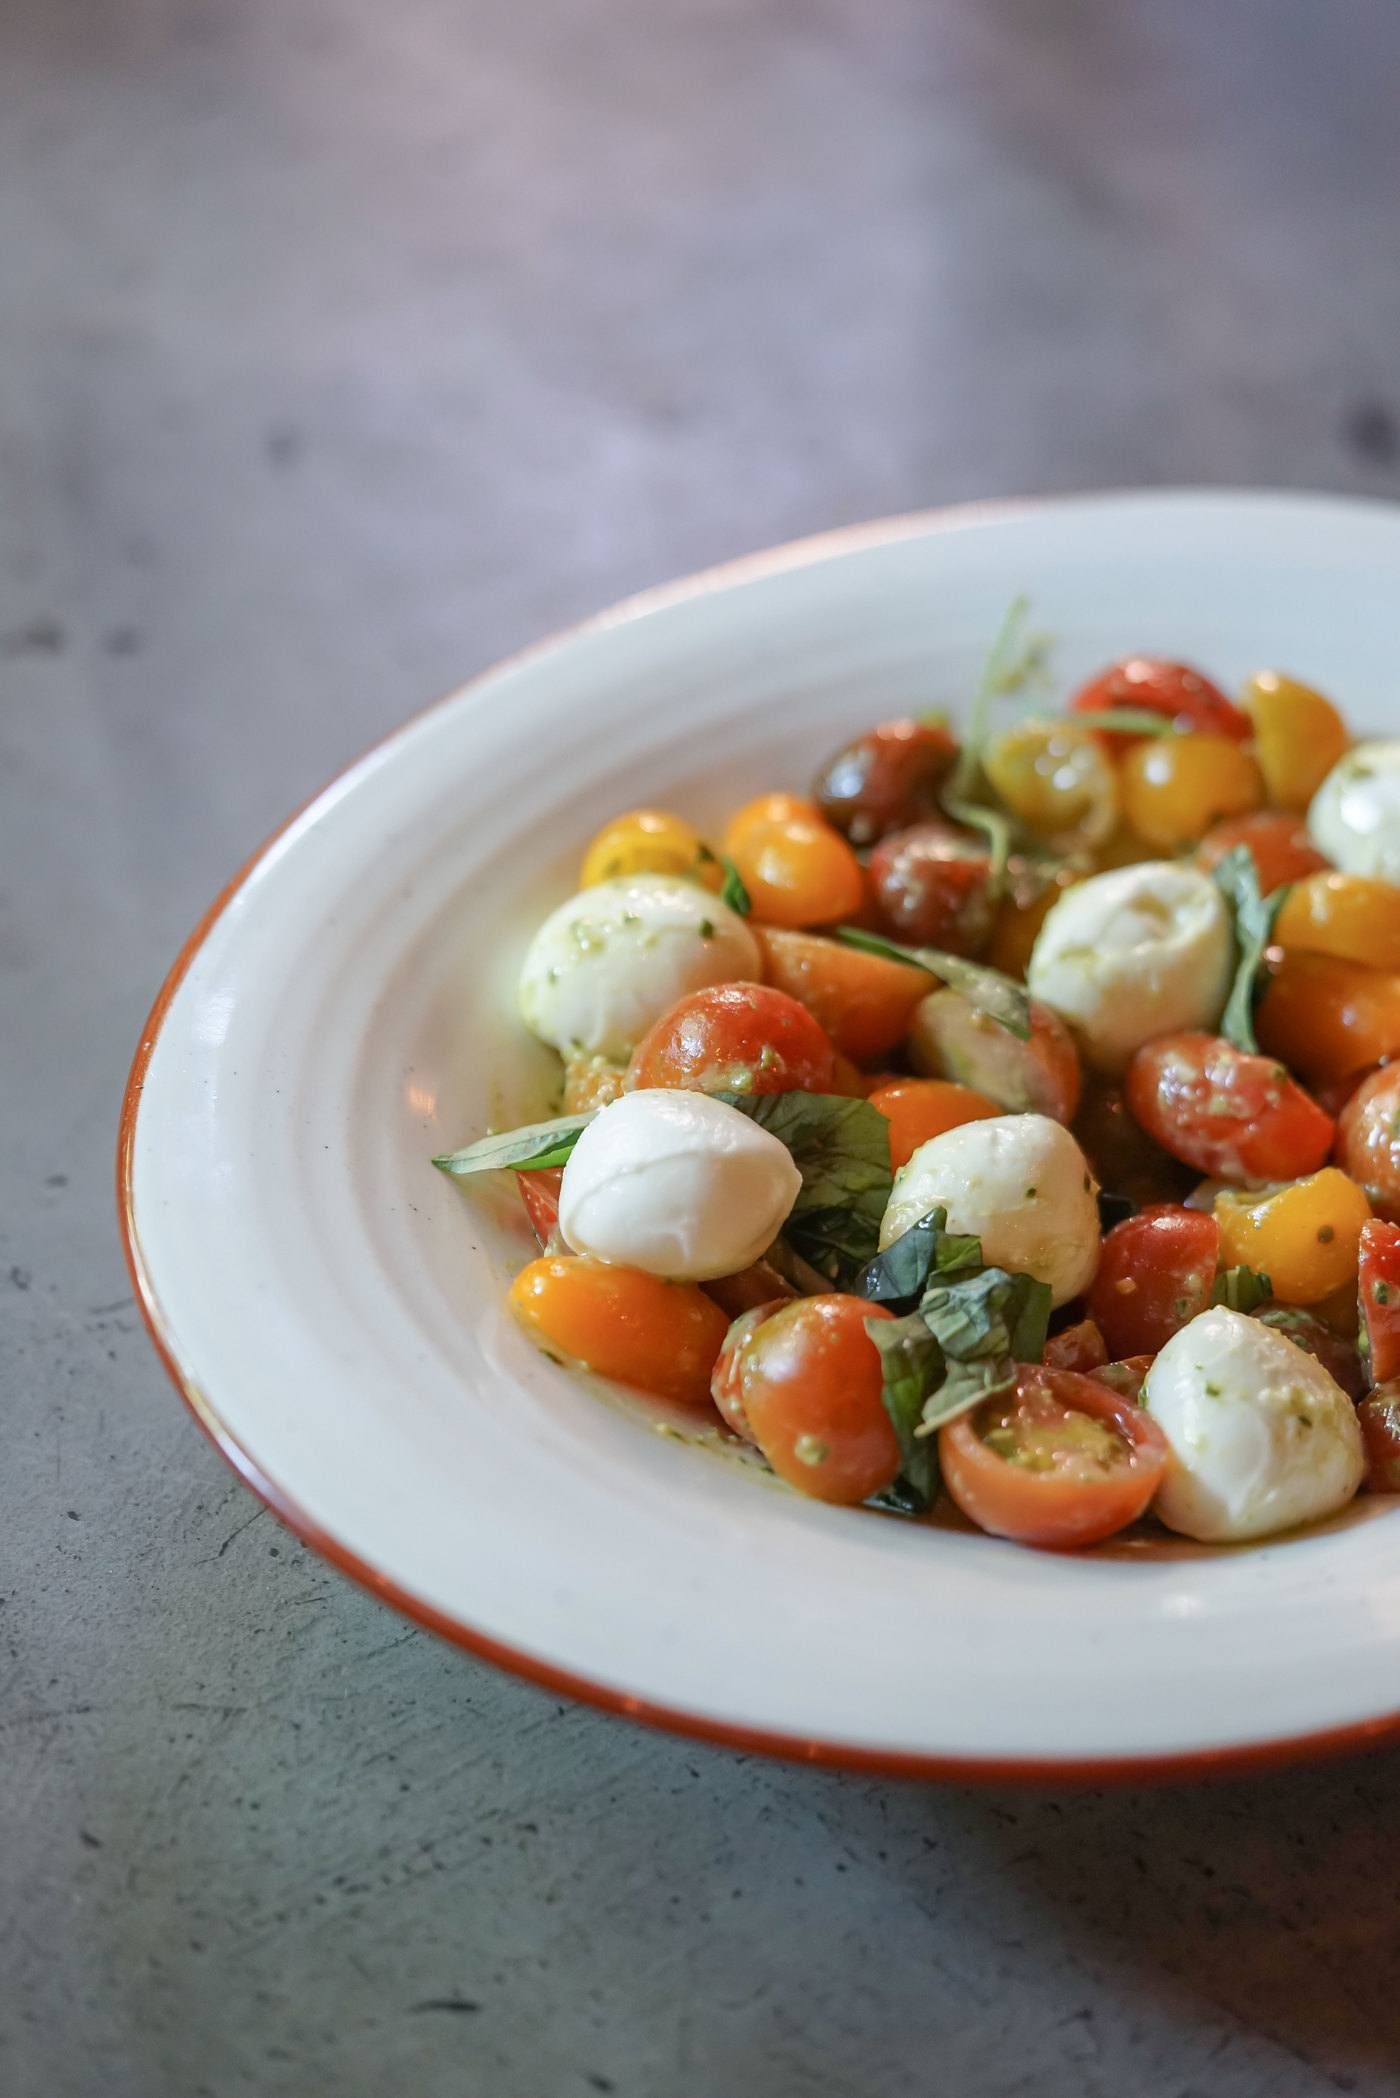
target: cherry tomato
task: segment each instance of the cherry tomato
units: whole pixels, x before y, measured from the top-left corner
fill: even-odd
[[[1024,722],[991,740],[983,753],[983,770],[1004,807],[1027,828],[1063,852],[1102,844],[1115,830],[1120,812],[1117,774],[1101,742],[1089,729],[1069,721]]]
[[[828,1093],[834,1089],[835,1053],[831,1042],[807,1008],[786,992],[759,984],[733,983],[706,987],[682,999],[654,1024],[635,1048],[627,1073],[627,1090],[667,1087],[701,1091],[766,1094],[797,1090]]]
[[[615,818],[594,837],[582,862],[579,885],[585,889],[606,880],[646,873],[657,873],[692,877],[717,893],[724,880],[723,870],[692,824],[665,810],[640,809]]]
[[[1329,1167],[1276,1190],[1256,1192],[1225,1190],[1216,1195],[1214,1213],[1220,1228],[1221,1260],[1223,1266],[1245,1265],[1268,1276],[1275,1297],[1283,1304],[1320,1306],[1337,1291],[1356,1287],[1360,1231],[1370,1212],[1363,1191],[1336,1167]]]
[[[1115,664],[1082,687],[1071,702],[1071,712],[1092,715],[1106,710],[1129,707],[1156,713],[1182,730],[1202,730],[1243,743],[1252,734],[1250,721],[1209,678],[1185,665],[1148,657],[1130,657]],[[1141,739],[1123,732],[1104,732],[1105,739],[1115,751],[1128,747]]]
[[[1321,870],[1297,882],[1279,914],[1272,936],[1281,948],[1327,954],[1387,971],[1400,971],[1400,888],[1381,879]]]
[[[897,1171],[924,1142],[968,1121],[999,1116],[1005,1111],[997,1104],[969,1087],[944,1080],[898,1079],[871,1090],[868,1100],[890,1123],[891,1166]]]
[[[1051,908],[1066,889],[1085,877],[1080,868],[1064,862],[1041,863],[1013,853],[1008,861],[1005,890],[999,902],[985,958],[990,966],[1018,980],[1024,980],[1035,940]]]
[[[848,842],[815,811],[762,819],[741,814],[726,832],[726,847],[749,894],[754,915],[763,922],[793,928],[844,922],[860,911],[865,899],[865,875]]]
[[[763,955],[765,980],[800,1000],[814,1015],[841,1054],[863,1064],[884,1056],[904,1038],[918,1003],[929,993],[930,977],[914,966],[859,951],[815,934],[753,926]]]
[[[929,821],[885,837],[871,855],[869,870],[872,891],[887,929],[900,940],[970,956],[980,951],[990,937],[996,910],[990,889],[991,861],[983,843],[970,833],[945,822]]]
[[[1066,1549],[1098,1543],[1143,1515],[1165,1471],[1168,1447],[1161,1428],[1149,1413],[1092,1377],[1036,1366],[1021,1366],[1013,1395],[990,1400],[939,1430],[939,1458],[944,1484],[961,1510],[986,1531],[1024,1543]]]
[[[1357,1415],[1367,1459],[1366,1488],[1375,1493],[1400,1493],[1400,1379],[1373,1391],[1358,1407]]]
[[[639,1270],[584,1257],[552,1256],[532,1261],[516,1278],[508,1295],[511,1309],[537,1345],[571,1359],[601,1375],[661,1397],[696,1406],[709,1404],[711,1375],[729,1326],[725,1313],[696,1286],[665,1281]]]
[[[766,1306],[774,1309],[799,1294],[767,1260],[761,1259],[751,1266],[730,1276],[710,1280],[700,1285],[706,1295],[720,1307],[732,1321],[757,1307]]]
[[[1252,1314],[1261,1323],[1279,1332],[1318,1361],[1353,1400],[1359,1400],[1367,1385],[1355,1339],[1356,1323],[1354,1299],[1350,1309],[1350,1337],[1334,1332],[1318,1311],[1271,1301]]]
[[[566,1060],[563,1091],[563,1109],[566,1114],[581,1114],[609,1104],[622,1094],[627,1067],[600,1055],[577,1055]]]
[[[1234,1181],[1278,1181],[1315,1171],[1329,1156],[1334,1134],[1332,1119],[1271,1059],[1239,1051],[1221,1037],[1193,1032],[1165,1036],[1142,1047],[1132,1059],[1125,1079],[1129,1110],[1149,1135],[1165,1149],[1205,1175]]]
[[[958,993],[945,988],[926,996],[914,1014],[909,1033],[909,1055],[917,1070],[924,1074],[948,1078],[979,1092],[1010,1112],[1038,1112],[1068,1124],[1080,1100],[1081,1073],[1077,1049],[1062,1020],[1037,1000],[1030,1003],[1030,1039],[1022,1040]]]
[[[753,828],[784,824],[790,822],[819,823],[823,821],[822,812],[813,800],[783,791],[773,791],[754,798],[734,812],[726,825],[725,838],[726,849],[732,850],[733,842],[745,836]]]
[[[1065,1370],[1091,1375],[1108,1362],[1108,1353],[1102,1332],[1090,1316],[1080,1320],[1048,1338],[1044,1350],[1044,1363],[1047,1368]]]
[[[756,1442],[744,1405],[740,1369],[743,1348],[760,1325],[784,1308],[791,1297],[776,1296],[761,1300],[737,1315],[729,1329],[712,1374],[711,1395],[716,1408],[732,1431],[751,1444]]]
[[[1375,1212],[1393,1224],[1400,1224],[1400,1064],[1391,1064],[1372,1073],[1356,1088],[1342,1110],[1338,1126],[1337,1163],[1364,1188]]]
[[[559,1194],[563,1176],[561,1168],[520,1171],[515,1175],[517,1188],[531,1225],[542,1250],[547,1249],[558,1230]]]
[[[1370,1373],[1373,1383],[1380,1384],[1400,1377],[1400,1225],[1374,1219],[1362,1225],[1359,1247],[1359,1293],[1369,1352]]]
[[[1400,974],[1319,953],[1284,952],[1256,1011],[1256,1030],[1265,1052],[1278,1057],[1311,1084],[1338,1081],[1400,1056]]]
[[[881,724],[842,748],[828,762],[814,783],[813,796],[825,817],[856,846],[870,846],[892,831],[937,813],[937,790],[957,754],[957,742],[945,727],[902,718]]]
[[[1142,1391],[1154,1358],[1146,1353],[1102,1365],[1087,1372],[1091,1378],[1135,1404],[1140,1404]]]
[[[1120,774],[1125,818],[1132,830],[1149,843],[1165,850],[1195,843],[1213,824],[1258,808],[1263,799],[1263,781],[1252,758],[1237,742],[1222,734],[1190,733],[1140,741],[1125,756]]]
[[[1242,697],[1252,726],[1256,756],[1264,777],[1269,801],[1282,809],[1304,811],[1325,777],[1349,747],[1351,738],[1338,711],[1323,695],[1291,678],[1272,671],[1260,671],[1246,680]]]
[[[1083,1094],[1073,1122],[1073,1132],[1088,1158],[1099,1186],[1143,1208],[1157,1204],[1180,1202],[1199,1179],[1188,1166],[1162,1150],[1133,1119],[1119,1085],[1096,1074],[1087,1074]]]
[[[1109,1359],[1156,1354],[1171,1336],[1209,1305],[1218,1267],[1220,1233],[1214,1216],[1173,1204],[1161,1204],[1144,1210],[1111,1228],[1104,1240],[1098,1269],[1088,1295],[1089,1313],[1102,1334]]]
[[[1203,836],[1193,856],[1197,865],[1209,872],[1236,846],[1246,845],[1254,858],[1262,890],[1266,895],[1281,886],[1327,869],[1328,862],[1312,843],[1302,820],[1296,815],[1268,809],[1254,811],[1218,822]]]
[[[889,1311],[848,1295],[822,1295],[797,1299],[768,1316],[753,1312],[732,1330],[715,1371],[714,1400],[731,1425],[740,1420],[779,1476],[807,1496],[834,1503],[855,1505],[892,1482],[899,1469],[899,1448],[884,1402],[881,1358],[865,1327],[870,1319],[891,1317]]]

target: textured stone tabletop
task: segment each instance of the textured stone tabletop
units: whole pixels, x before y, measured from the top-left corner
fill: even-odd
[[[248,849],[319,781],[405,713],[501,652],[638,586],[805,530],[960,497],[1166,480],[1309,485],[1400,496],[1400,12],[1388,1],[1104,0],[9,0],[0,13],[0,1854],[0,2089],[7,2098],[573,2098],[897,2098],[1280,2098],[1400,2089],[1400,1755],[1198,1790],[1056,1796],[888,1785],[702,1750],[564,1705],[409,1630],[284,1535],[193,1430],[137,1327],[113,1223],[109,1173],[120,1084],[150,997],[187,928]]]

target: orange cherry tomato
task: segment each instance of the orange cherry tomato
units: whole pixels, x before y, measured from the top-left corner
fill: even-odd
[[[706,987],[682,999],[652,1026],[635,1048],[625,1079],[629,1090],[664,1087],[702,1091],[765,1094],[796,1090],[828,1093],[834,1089],[836,1058],[831,1042],[807,1008],[789,994],[767,985],[733,983]]]
[[[1035,940],[1051,908],[1067,888],[1084,878],[1081,870],[1062,862],[1045,867],[1014,854],[1008,862],[1006,891],[999,902],[985,957],[988,965],[1018,980],[1024,980]]]
[[[1126,755],[1121,770],[1123,809],[1128,825],[1137,835],[1158,848],[1174,849],[1196,842],[1213,824],[1258,808],[1263,799],[1263,782],[1253,758],[1236,741],[1222,734],[1192,733],[1139,741]]]
[[[1169,1446],[1152,1414],[1091,1376],[1036,1366],[1021,1366],[1013,1394],[989,1400],[939,1430],[939,1459],[944,1484],[961,1510],[986,1531],[1023,1543],[1065,1549],[1096,1544],[1143,1515],[1164,1473]]]
[[[881,1357],[865,1328],[871,1319],[892,1316],[885,1308],[842,1294],[800,1298],[767,1315],[760,1308],[733,1327],[714,1373],[714,1400],[727,1421],[754,1440],[778,1475],[805,1495],[831,1503],[855,1505],[891,1483],[899,1470],[899,1447],[884,1402]]]
[[[1066,1124],[1073,1118],[1081,1094],[1081,1067],[1073,1040],[1060,1018],[1036,1000],[1030,1003],[1030,1039],[1019,1038],[956,992],[944,988],[925,998],[914,1015],[909,1034],[910,1059],[921,1073],[951,1079],[978,1092],[1010,1112],[1039,1112]]]
[[[1400,971],[1400,888],[1381,879],[1320,870],[1296,882],[1276,921],[1273,938],[1281,948],[1327,954],[1386,971]]]
[[[510,1308],[536,1344],[626,1385],[685,1404],[703,1406],[709,1404],[711,1375],[730,1324],[723,1310],[694,1285],[668,1282],[637,1269],[584,1257],[550,1256],[531,1262],[516,1278],[509,1293]]]
[[[1313,844],[1300,817],[1267,808],[1232,817],[1213,825],[1201,840],[1193,856],[1197,865],[1210,872],[1227,854],[1241,844],[1248,847],[1254,859],[1262,891],[1266,894],[1283,885],[1326,870],[1329,863]]]
[[[1358,1407],[1357,1415],[1367,1459],[1366,1488],[1375,1493],[1400,1493],[1400,1380],[1396,1380],[1373,1391]]]
[[[1073,1371],[1089,1375],[1108,1364],[1108,1353],[1102,1333],[1091,1316],[1069,1326],[1047,1339],[1044,1350],[1044,1363],[1047,1368]]]
[[[1246,681],[1243,697],[1252,728],[1256,756],[1263,773],[1269,801],[1282,809],[1304,811],[1325,777],[1349,747],[1351,739],[1339,712],[1323,695],[1291,678],[1272,671],[1260,671]]]
[[[868,1095],[870,1102],[890,1123],[891,1166],[897,1171],[924,1142],[968,1121],[999,1116],[1005,1111],[996,1103],[969,1087],[943,1080],[899,1079],[878,1087]]]
[[[1262,1047],[1311,1083],[1331,1083],[1400,1056],[1400,973],[1372,968],[1328,954],[1292,951],[1283,954],[1256,1013],[1256,1029]]]
[[[1214,1211],[1220,1230],[1220,1257],[1223,1266],[1245,1265],[1268,1276],[1274,1296],[1282,1304],[1322,1307],[1337,1291],[1356,1288],[1360,1233],[1371,1212],[1363,1191],[1340,1170],[1327,1166],[1315,1174],[1272,1191],[1223,1191],[1216,1196]]]
[[[1400,1224],[1371,1218],[1362,1227],[1359,1244],[1359,1293],[1369,1353],[1371,1381],[1378,1384],[1400,1377]]]
[[[983,843],[973,835],[944,821],[928,821],[885,837],[872,853],[869,865],[870,887],[885,926],[899,940],[969,956],[980,952],[990,937],[997,911],[991,892],[991,859]]]
[[[795,929],[844,922],[860,910],[865,900],[864,871],[847,841],[814,810],[810,815],[793,814],[782,818],[747,818],[726,834],[726,847],[749,894],[755,917],[768,923]]]
[[[1185,665],[1151,657],[1129,657],[1113,665],[1083,686],[1070,702],[1070,712],[1087,715],[1127,707],[1154,712],[1180,729],[1208,731],[1243,743],[1251,733],[1249,718],[1233,705],[1219,687],[1201,673]],[[1123,750],[1141,739],[1122,731],[1106,731],[1103,736],[1111,749]]]
[[[1088,1296],[1088,1311],[1100,1332],[1110,1358],[1154,1355],[1183,1326],[1209,1306],[1218,1267],[1220,1232],[1214,1216],[1173,1204],[1159,1204],[1116,1224],[1104,1238],[1099,1265]]]
[[[547,1248],[558,1230],[559,1197],[563,1174],[561,1167],[520,1171],[515,1175],[517,1188],[531,1225],[542,1249]]]
[[[1375,1211],[1393,1225],[1400,1224],[1400,1063],[1386,1066],[1365,1078],[1342,1109],[1338,1126],[1337,1161],[1346,1173],[1363,1187]]]
[[[872,845],[889,832],[937,813],[937,791],[957,754],[957,742],[946,727],[904,719],[883,723],[843,747],[828,761],[814,784],[814,798],[827,819],[856,846]]]
[[[827,937],[754,925],[753,930],[763,953],[765,980],[799,999],[813,1013],[841,1054],[863,1064],[887,1055],[905,1036],[916,1007],[928,993],[931,980],[924,970],[847,947]]]
[[[725,832],[725,848],[732,853],[734,843],[754,828],[791,822],[820,823],[824,820],[820,809],[815,801],[783,791],[774,791],[759,796],[742,805],[729,819]]]
[[[1222,1038],[1195,1031],[1161,1037],[1136,1051],[1124,1082],[1128,1104],[1136,1120],[1161,1147],[1208,1177],[1259,1182],[1288,1179],[1315,1171],[1329,1156],[1335,1131],[1331,1118],[1271,1058],[1243,1053]]]

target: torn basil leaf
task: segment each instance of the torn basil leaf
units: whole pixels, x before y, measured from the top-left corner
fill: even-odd
[[[1248,847],[1240,844],[1227,853],[1213,870],[1213,878],[1232,912],[1236,947],[1236,970],[1218,1031],[1236,1048],[1250,1054],[1260,1053],[1254,1025],[1254,1005],[1260,992],[1259,975],[1277,917],[1292,888],[1288,883],[1263,897],[1256,862]]]
[[[844,1290],[878,1253],[880,1227],[892,1187],[888,1121],[864,1099],[793,1091],[764,1095],[721,1095],[725,1100],[775,1135],[789,1150],[802,1177],[802,1188],[782,1230],[785,1241],[831,1283]]]
[[[1217,1277],[1210,1299],[1211,1306],[1223,1306],[1247,1316],[1272,1296],[1272,1284],[1268,1275],[1240,1265],[1222,1271]]]
[[[880,1353],[883,1373],[883,1400],[899,1445],[902,1466],[896,1483],[921,1507],[929,1506],[937,1487],[936,1450],[931,1441],[916,1434],[928,1396],[940,1380],[943,1365],[941,1348],[920,1316],[913,1314],[900,1319],[869,1319],[865,1328]]]
[[[899,1312],[917,1306],[934,1272],[946,1277],[960,1269],[979,1269],[983,1264],[980,1240],[974,1236],[946,1232],[946,1209],[940,1206],[921,1219],[872,1260],[852,1282],[851,1293]]]
[[[1031,1277],[992,1267],[942,1283],[933,1282],[922,1300],[919,1313],[942,1348],[946,1363],[944,1381],[926,1405],[920,1434],[926,1434],[985,1398],[1009,1389],[1014,1382],[1017,1363],[1042,1360],[1051,1307],[1051,1287]]]
[[[582,1131],[594,1117],[591,1113],[543,1122],[488,1136],[456,1152],[435,1157],[431,1163],[453,1177],[464,1178],[483,1172],[502,1170],[537,1170],[564,1165]]]
[[[749,916],[752,907],[750,895],[732,859],[721,854],[720,863],[724,871],[724,877],[720,892],[721,901],[739,916]]]
[[[1088,712],[1071,717],[1073,725],[1088,729],[1129,734],[1144,737],[1159,737],[1183,733],[1173,720],[1150,709],[1123,706]]]
[[[835,937],[844,944],[884,958],[920,968],[950,988],[1021,1040],[1031,1038],[1030,999],[1025,988],[994,969],[936,949],[908,947],[857,927],[838,927]]]

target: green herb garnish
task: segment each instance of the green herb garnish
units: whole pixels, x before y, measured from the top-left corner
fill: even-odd
[[[1247,1316],[1272,1295],[1272,1285],[1268,1275],[1242,1265],[1223,1270],[1217,1277],[1210,1299],[1211,1306],[1223,1306]]]
[[[829,1282],[845,1289],[878,1252],[880,1226],[892,1187],[888,1122],[866,1100],[796,1091],[762,1095],[720,1095],[730,1104],[770,1131],[788,1148],[802,1177],[802,1187],[782,1231],[787,1244]]]
[[[1240,844],[1225,855],[1213,871],[1213,879],[1232,911],[1236,948],[1236,970],[1220,1025],[1220,1034],[1238,1050],[1257,1055],[1259,1046],[1254,1026],[1254,1006],[1261,991],[1260,972],[1277,917],[1292,888],[1289,883],[1263,896],[1257,865],[1248,847]]]
[[[564,1165],[583,1130],[593,1118],[592,1113],[533,1124],[482,1139],[456,1152],[435,1157],[432,1164],[455,1178],[467,1178],[479,1173],[500,1170],[537,1170]]]
[[[719,855],[719,861],[724,870],[724,878],[720,893],[721,901],[739,916],[749,916],[752,907],[750,895],[732,859],[725,855]]]
[[[847,945],[885,958],[918,967],[941,981],[1018,1038],[1031,1038],[1030,998],[1025,988],[995,969],[931,948],[906,946],[855,926],[838,927],[835,937]]]

